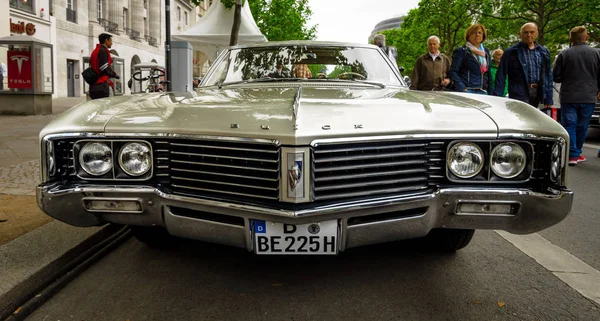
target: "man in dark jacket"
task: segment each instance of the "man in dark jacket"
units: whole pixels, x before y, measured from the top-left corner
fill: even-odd
[[[503,96],[506,79],[508,75],[508,94],[510,98],[522,101],[536,107],[541,103],[547,108],[551,108],[553,104],[553,85],[552,70],[550,60],[550,54],[547,48],[536,43],[535,41],[538,35],[538,26],[534,23],[526,23],[521,28],[520,34],[521,42],[511,47],[505,51],[501,59],[496,75],[494,95],[499,96]]]
[[[110,96],[110,89],[113,85],[109,78],[120,78],[111,68],[112,62],[112,58],[109,50],[112,45],[112,36],[109,34],[103,33],[99,35],[99,42],[90,57],[90,65],[98,75],[98,79],[95,84],[90,86],[89,93],[91,99],[105,98]]]
[[[571,29],[570,34],[571,47],[559,53],[554,66],[554,81],[561,84],[560,92],[561,114],[561,123],[569,134],[570,143],[569,158],[569,165],[577,165],[577,163],[586,161],[585,157],[581,155],[589,123],[594,110],[596,101],[600,98],[600,50],[591,47],[587,44],[588,36],[586,27],[581,26]]]

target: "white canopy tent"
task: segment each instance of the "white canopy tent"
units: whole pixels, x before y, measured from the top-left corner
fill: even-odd
[[[172,36],[172,40],[179,41],[188,41],[195,50],[205,53],[211,60],[215,59],[218,53],[229,45],[234,16],[234,9],[228,9],[222,4],[220,0],[216,0],[209,8],[206,13],[196,24],[180,34]],[[261,33],[252,15],[247,1],[245,0],[241,14],[241,23],[238,38],[238,44],[245,44],[265,42],[267,41],[266,37]]]

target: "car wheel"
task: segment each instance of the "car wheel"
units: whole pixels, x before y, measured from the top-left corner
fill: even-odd
[[[473,236],[475,231],[471,229],[434,229],[427,235],[425,239],[427,247],[435,251],[452,252],[459,250],[467,246],[470,242]]]
[[[172,244],[174,239],[164,228],[160,227],[133,226],[132,226],[131,229],[132,233],[138,241],[146,244],[147,246],[155,248],[168,246],[168,245]]]

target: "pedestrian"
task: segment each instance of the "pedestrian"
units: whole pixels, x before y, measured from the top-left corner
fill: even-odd
[[[450,82],[448,75],[450,68],[451,60],[445,55],[439,51],[440,41],[438,37],[434,35],[428,38],[427,43],[428,52],[420,56],[416,61],[412,72],[410,89],[417,90],[423,90],[427,91],[432,90],[443,90]]]
[[[112,35],[105,33],[103,33],[98,36],[99,42],[90,57],[90,65],[98,75],[98,79],[94,84],[90,86],[89,93],[91,99],[97,99],[111,96],[110,95],[111,87],[114,91],[114,85],[109,78],[114,78],[119,79],[120,77],[111,69],[112,62],[112,58],[109,50],[112,46]]]
[[[521,27],[520,34],[521,41],[505,51],[501,59],[496,76],[494,95],[499,96],[503,96],[506,86],[506,77],[508,77],[508,93],[509,97],[529,104],[537,108],[542,103],[545,109],[550,109],[553,104],[553,81],[550,54],[547,48],[537,43],[538,29],[536,23],[526,23]]]
[[[386,46],[386,39],[384,34],[376,34],[373,39],[374,44],[388,57],[392,62],[398,71],[400,69],[399,68],[397,64],[397,50],[395,47],[391,46]]]
[[[6,64],[3,63],[5,62],[0,61],[0,91],[4,90],[4,78],[7,77],[7,68]]]
[[[502,49],[496,49],[491,52],[491,57],[492,63],[490,69],[491,83],[490,81],[491,88],[491,92],[493,93],[495,89],[495,81],[498,67],[501,60],[501,58],[504,52]],[[508,78],[506,78],[504,92],[502,96],[505,97],[508,95]]]
[[[308,79],[312,78],[312,73],[309,68],[307,64],[295,64],[292,66],[291,77],[294,78],[308,78]]]
[[[581,155],[589,124],[595,108],[595,104],[600,97],[600,50],[588,46],[588,34],[586,28],[581,26],[570,29],[570,48],[564,50],[558,54],[553,70],[555,82],[560,83],[561,123],[569,134],[570,145],[569,156],[569,165],[573,166],[586,161],[586,157]]]
[[[490,72],[491,57],[488,49],[483,46],[483,42],[487,39],[487,31],[484,25],[477,23],[467,28],[465,35],[466,44],[454,50],[452,57],[452,62],[449,74],[453,91],[481,94],[488,94],[491,79]]]

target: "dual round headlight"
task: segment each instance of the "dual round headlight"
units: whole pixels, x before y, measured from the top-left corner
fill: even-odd
[[[480,147],[474,143],[465,142],[456,144],[448,151],[447,160],[448,167],[453,174],[460,178],[466,179],[467,178],[471,178],[477,175],[483,167],[484,163],[484,155]]]
[[[111,148],[108,144],[101,142],[90,142],[83,146],[79,153],[79,163],[83,170],[87,173],[94,176],[100,176],[104,175],[113,169],[113,153]],[[148,172],[152,165],[151,151],[149,145],[142,143],[135,142],[125,144],[120,150],[118,157],[119,165],[123,172],[131,176],[139,176]]]
[[[482,150],[477,144],[469,142],[463,142],[453,145],[450,149],[447,156],[447,165],[449,170],[456,176],[463,179],[472,178],[479,174],[483,168],[485,155]],[[525,151],[520,145],[513,143],[502,143],[494,148],[490,156],[490,167],[494,174],[503,179],[508,179],[516,177],[520,175],[526,167],[527,161],[527,157]]]

